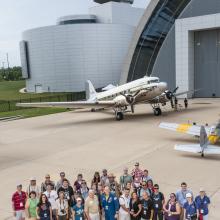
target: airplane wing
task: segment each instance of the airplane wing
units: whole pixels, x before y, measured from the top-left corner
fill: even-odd
[[[211,145],[208,145],[207,148],[204,149],[204,154],[220,154],[220,147],[215,146]]]
[[[189,145],[175,145],[174,149],[178,151],[193,153],[202,153],[201,150],[202,152],[202,150],[199,144],[193,144]],[[205,148],[203,153],[206,154],[210,154],[212,155],[216,154],[220,154],[220,147],[212,146],[214,145],[208,145],[207,148]]]
[[[192,153],[201,153],[202,149],[201,151],[201,148],[199,144],[192,144],[190,145],[175,145],[174,149],[178,151],[180,151]]]
[[[195,136],[200,136],[200,134],[201,126],[189,124],[185,124],[169,123],[163,122],[161,123],[160,123],[159,127],[164,129],[180,132],[180,133],[184,133],[189,134]],[[206,132],[209,133],[209,129],[210,129],[209,127],[205,127]]]
[[[60,108],[68,108],[72,109],[77,108],[95,108],[99,107],[104,108],[109,108],[114,106],[115,104],[115,102],[113,101],[76,101],[74,102],[48,102],[30,103],[17,103],[16,106],[21,107],[28,107],[45,108],[51,107]]]

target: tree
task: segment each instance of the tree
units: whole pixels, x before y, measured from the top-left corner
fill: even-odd
[[[15,81],[22,80],[22,68],[18,66],[15,66],[15,67],[7,69],[0,69],[0,81],[4,81],[2,80],[9,81]]]

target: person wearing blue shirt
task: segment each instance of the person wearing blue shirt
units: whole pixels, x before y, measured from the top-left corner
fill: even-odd
[[[183,182],[181,184],[181,189],[176,192],[176,198],[182,209],[181,210],[180,220],[183,220],[184,216],[183,209],[184,204],[187,202],[186,195],[187,193],[191,193],[192,196],[193,194],[191,190],[187,188],[187,183]]]
[[[200,188],[200,195],[198,195],[195,199],[195,201],[197,205],[197,207],[199,211],[200,217],[201,215],[203,220],[208,220],[209,209],[208,207],[210,203],[210,199],[206,194],[204,189],[202,188]]]
[[[183,207],[184,209],[184,215],[185,219],[190,220],[197,220],[199,216],[199,214],[196,203],[193,200],[192,195],[191,193],[187,193],[186,196],[187,201],[184,205]]]
[[[84,220],[85,218],[84,210],[84,206],[82,204],[82,200],[79,196],[76,200],[77,204],[72,207],[72,215],[74,220]]]
[[[104,189],[104,192],[101,197],[101,202],[105,215],[105,220],[113,220],[118,219],[119,206],[119,202],[118,199],[115,194],[111,193],[110,194],[110,189],[107,185]]]

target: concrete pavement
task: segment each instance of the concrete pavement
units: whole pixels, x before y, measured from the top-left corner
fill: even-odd
[[[148,169],[155,182],[160,184],[161,190],[166,194],[177,191],[182,181],[187,182],[190,188],[197,194],[200,187],[204,187],[212,200],[210,220],[219,220],[220,212],[220,176],[218,175],[220,166],[220,156],[208,156],[203,159],[198,155],[188,154],[174,151],[173,148],[175,143],[197,143],[198,140],[190,136],[159,129],[158,126],[161,121],[184,123],[189,122],[196,122],[201,124],[208,123],[210,124],[215,122],[219,119],[220,109],[220,99],[196,99],[189,102],[189,109],[178,112],[172,112],[168,106],[163,110],[165,111],[161,117],[155,117],[150,106],[146,105],[140,105],[135,108],[135,114],[128,113],[125,117],[124,121],[115,121],[113,111],[100,112],[92,113],[83,111],[63,113],[52,115],[7,122],[0,122],[0,186],[2,190],[0,198],[0,219],[12,219],[11,204],[11,195],[16,189],[16,182],[22,181],[25,190],[28,183],[28,179],[32,176],[36,176],[39,186],[44,179],[45,173],[51,173],[51,180],[58,181],[60,171],[65,171],[68,178],[73,182],[75,180],[77,173],[83,173],[89,184],[95,171],[101,171],[104,167],[118,176],[121,174],[124,166],[128,166],[131,170],[135,162],[139,160],[141,168]]]

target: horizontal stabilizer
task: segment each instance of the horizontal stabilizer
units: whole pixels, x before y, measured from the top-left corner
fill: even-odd
[[[195,144],[190,145],[175,145],[175,150],[180,151],[192,153],[202,153],[202,150],[199,144]],[[211,145],[209,145],[204,149],[203,153],[206,154],[212,154],[212,155],[216,154],[220,154],[220,147],[215,146]]]
[[[209,146],[206,148],[205,147],[204,154],[220,154],[220,147],[215,146],[211,145],[207,145]]]
[[[180,151],[192,153],[201,153],[201,151],[202,151],[200,146],[199,144],[195,145],[191,144],[193,145],[175,145],[174,149],[178,151]]]

